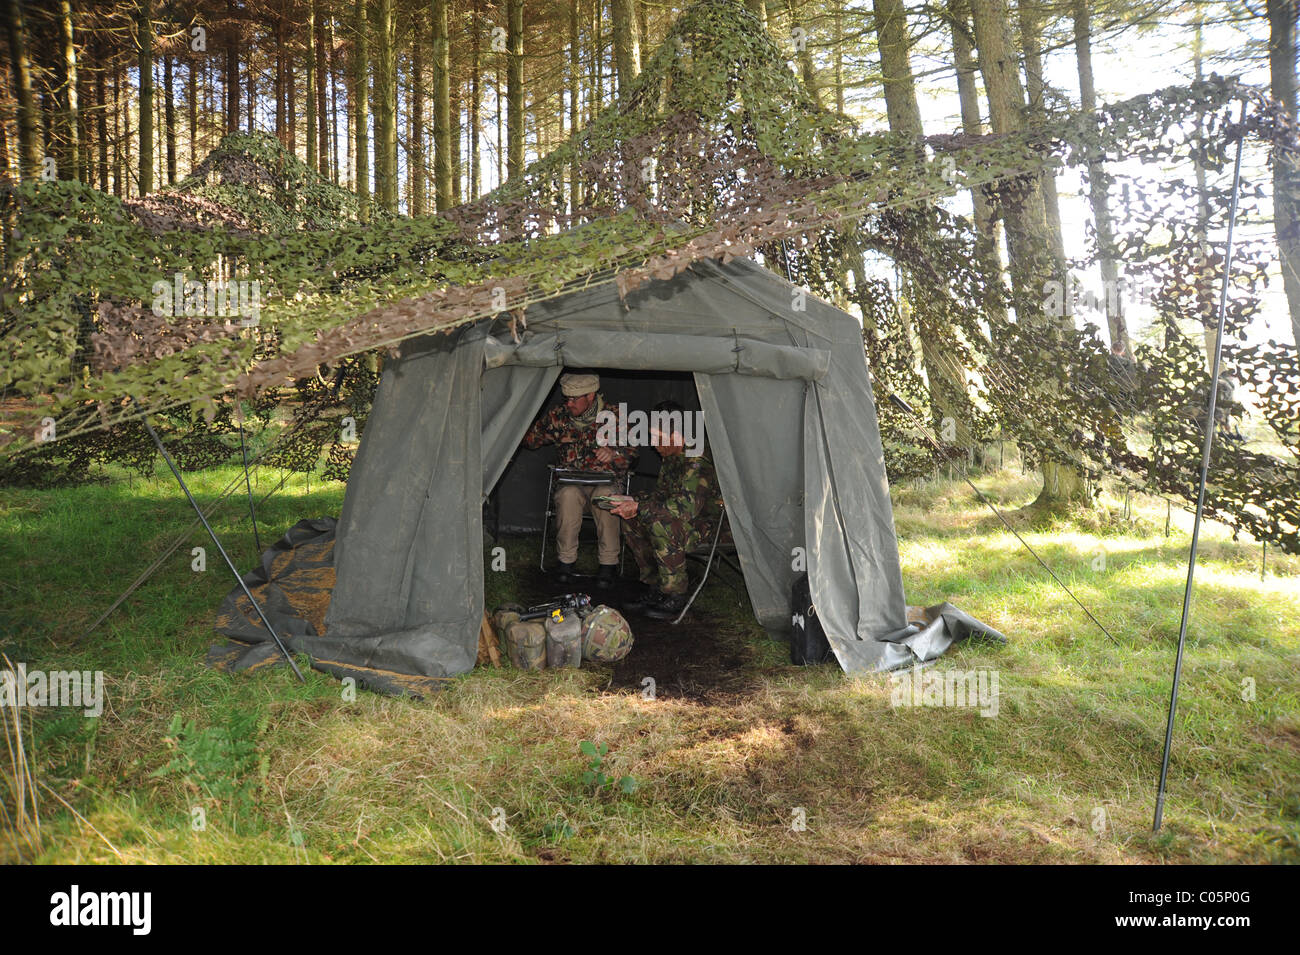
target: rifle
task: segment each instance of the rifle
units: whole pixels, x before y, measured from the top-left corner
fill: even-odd
[[[592,601],[589,595],[581,593],[569,593],[561,596],[551,601],[529,607],[527,611],[519,616],[520,621],[526,621],[551,617],[557,613],[562,617],[570,613],[585,615],[592,610]]]

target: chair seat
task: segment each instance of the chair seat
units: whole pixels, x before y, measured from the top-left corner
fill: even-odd
[[[566,485],[573,485],[594,486],[617,483],[619,479],[615,472],[571,469],[552,466],[555,484]]]

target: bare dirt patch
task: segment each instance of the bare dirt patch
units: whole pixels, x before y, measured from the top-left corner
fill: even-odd
[[[642,692],[646,676],[654,680],[655,697],[689,701],[707,705],[727,705],[755,693],[761,684],[754,666],[756,655],[745,634],[721,618],[693,606],[680,624],[656,620],[630,612],[626,615],[634,633],[634,645],[625,660],[605,668],[611,674],[605,692]],[[556,584],[550,576],[534,566],[516,576],[524,601],[531,604],[553,599],[566,590],[590,594],[594,603],[620,607],[637,593],[637,584],[632,578],[622,578],[612,590],[597,590],[594,577],[580,579],[566,588]]]

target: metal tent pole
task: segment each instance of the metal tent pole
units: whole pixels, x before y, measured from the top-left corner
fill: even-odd
[[[291,655],[246,584],[203,513],[201,508],[191,493],[175,463],[165,449],[159,437],[149,421],[147,412],[142,411],[141,419],[152,440],[171,470],[181,488],[240,587],[256,611],[262,623],[266,628],[298,680],[305,683],[305,679]],[[132,399],[138,408],[139,404]]]
[[[1234,229],[1238,205],[1242,156],[1245,135],[1243,127],[1239,132],[1234,168],[1232,195],[1230,206],[1215,348],[1213,356],[1209,398],[1197,501],[1188,565],[1161,767],[1152,831],[1158,832],[1161,828],[1179,686],[1184,655],[1200,530],[1203,513],[1215,425],[1222,345],[1233,252]],[[1247,105],[1242,102],[1240,126],[1244,127]]]

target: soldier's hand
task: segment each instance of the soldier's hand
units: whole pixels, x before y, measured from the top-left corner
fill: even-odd
[[[615,452],[610,447],[599,447],[595,453],[597,460],[604,464],[608,464],[615,459]]]
[[[620,503],[610,509],[611,513],[623,519],[630,519],[636,516],[639,509],[639,505],[637,501],[633,500]]]

